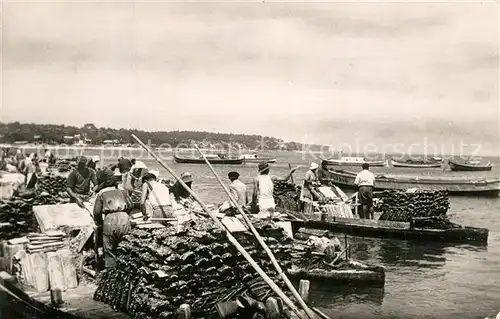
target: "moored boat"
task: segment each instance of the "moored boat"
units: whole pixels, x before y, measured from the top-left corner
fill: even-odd
[[[362,157],[342,157],[339,159],[329,159],[325,161],[329,164],[327,165],[340,166],[360,166],[365,163],[369,164],[371,166],[376,166],[381,167],[386,166],[387,162],[388,161],[382,160],[377,160],[371,161],[366,159]]]
[[[240,156],[240,159],[243,159],[243,162],[246,163],[259,163],[264,161],[265,162],[270,163],[274,163],[278,160],[276,158],[266,157],[260,157],[259,155],[255,154],[244,154]]]
[[[437,168],[441,167],[441,163],[433,161],[434,162],[424,161],[416,161],[408,160],[404,162],[398,161],[391,159],[391,163],[392,167],[416,168]]]
[[[219,164],[234,165],[238,165],[243,163],[243,159],[227,158],[215,157],[211,157],[206,159],[212,164]],[[174,154],[174,159],[176,163],[193,164],[205,164],[205,160],[202,158],[188,158],[178,157],[178,156]]]
[[[376,175],[374,190],[405,190],[415,188],[434,190],[446,190],[451,194],[471,195],[496,196],[500,193],[500,179],[479,179],[473,180],[462,178],[448,178],[442,177],[440,178],[426,177],[390,176],[380,175]],[[357,189],[357,187],[354,183],[356,177],[356,173],[340,170],[331,171],[331,182],[340,187]]]
[[[491,163],[483,164],[482,165],[480,161],[464,161],[462,164],[457,161],[451,159],[447,162],[449,166],[452,171],[491,171],[493,166]]]
[[[343,266],[339,266],[338,269],[327,269],[318,268],[308,269],[294,266],[286,272],[292,279],[308,279],[314,281],[319,281],[328,285],[333,283],[338,284],[346,283],[352,286],[384,286],[385,282],[385,269],[381,266],[371,265],[353,260],[348,260]]]
[[[489,229],[471,227],[451,228],[446,229],[424,228],[414,227],[410,222],[400,222],[350,218],[341,218],[333,216],[325,218],[327,220],[314,220],[310,219],[306,221],[292,220],[292,232],[296,233],[301,227],[317,229],[323,229],[341,233],[364,237],[395,238],[406,240],[415,240],[435,242],[458,242],[486,244],[488,237]],[[314,217],[311,214],[307,217]]]

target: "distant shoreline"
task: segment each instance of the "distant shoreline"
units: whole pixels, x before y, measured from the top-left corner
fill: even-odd
[[[8,148],[21,149],[38,150],[42,152],[46,149],[51,150],[63,150],[67,151],[72,150],[82,150],[80,151],[88,150],[99,151],[122,152],[145,151],[141,146],[107,146],[103,145],[99,146],[98,145],[86,146],[64,145],[22,144],[19,145],[0,143],[0,148]],[[332,152],[309,150],[306,151],[302,150],[295,150],[291,151],[285,150],[278,150],[272,149],[261,151],[254,151],[246,149],[242,151],[241,154],[256,154],[270,152],[278,152],[303,154],[307,153],[312,154],[323,154],[328,153],[330,157],[334,157]],[[169,152],[175,153],[177,149],[180,152],[197,152],[196,148],[178,148],[178,149],[155,147],[151,147],[154,151]],[[422,153],[416,153],[414,154],[405,154],[403,155],[420,156],[437,156],[445,158],[454,157],[459,155],[439,154],[435,155],[430,153],[426,154]],[[477,154],[473,157],[485,157],[500,158],[500,154],[490,153],[485,153],[483,154]],[[377,153],[376,155],[381,155],[388,159],[395,156],[400,156],[400,153],[390,154]],[[212,148],[200,148],[201,151],[213,153],[219,151]],[[358,156],[354,153],[350,155],[346,154],[344,156]],[[231,152],[233,153],[237,153],[237,148]],[[461,156],[472,156],[469,154],[464,154]]]

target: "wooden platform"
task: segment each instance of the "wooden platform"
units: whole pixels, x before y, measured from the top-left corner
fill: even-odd
[[[116,319],[127,318],[132,318],[132,317],[120,312],[115,311],[112,307],[103,303],[93,300],[93,294],[97,287],[94,285],[89,285],[85,286],[80,286],[74,289],[68,290],[62,294],[65,303],[63,308],[60,308],[61,311],[77,317],[90,318],[112,318]],[[39,294],[28,294],[35,299],[46,304],[50,304],[50,292],[47,292]]]
[[[37,293],[36,291],[25,288],[17,283],[14,277],[4,272],[0,272],[0,302],[0,308],[8,306],[9,313],[15,314],[17,318],[116,318],[131,319],[132,317],[116,311],[111,307],[103,303],[93,300],[93,294],[96,289],[96,285],[82,285],[74,289],[68,290],[63,293],[64,306],[60,308],[52,308],[51,302],[50,292]]]

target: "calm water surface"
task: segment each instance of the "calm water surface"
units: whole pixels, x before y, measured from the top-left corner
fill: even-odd
[[[313,287],[312,292],[313,303],[333,317],[340,318],[483,318],[496,315],[500,310],[500,198],[462,197],[451,197],[451,209],[448,214],[454,222],[469,226],[490,228],[488,246],[456,245],[447,245],[436,243],[422,243],[397,240],[349,237],[353,258],[386,266],[386,281],[384,289],[359,289],[340,287]],[[205,165],[173,164],[171,154],[163,152],[164,160],[179,174],[184,171],[190,171],[194,177],[193,188],[207,204],[224,202],[225,194]],[[494,171],[469,173],[443,171],[443,168],[417,170],[382,168],[374,168],[375,171],[412,175],[467,176],[476,177],[481,176],[493,178],[499,176],[499,161],[495,158],[490,159],[495,166]],[[279,162],[271,165],[272,173],[278,175],[286,174],[289,162],[293,165],[308,165],[313,158],[297,153],[273,153]],[[249,183],[257,172],[257,164],[247,164],[231,166],[215,166],[223,180],[227,180],[227,172],[234,170],[239,171],[242,182]],[[105,164],[115,162],[117,152],[104,154],[99,151],[86,151],[85,155],[100,155]],[[162,177],[168,178],[167,174],[153,159],[143,156],[142,160],[151,168],[160,170]],[[300,181],[307,170],[303,169],[295,172],[295,182]],[[140,152],[136,151],[131,156],[139,158]]]

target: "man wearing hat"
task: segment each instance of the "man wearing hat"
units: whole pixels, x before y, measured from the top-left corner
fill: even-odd
[[[318,167],[320,166],[314,162],[312,162],[309,169],[306,173],[304,181],[304,185],[306,189],[310,191],[313,200],[321,200],[325,197],[324,196],[313,188],[321,185],[318,178],[317,173]]]
[[[254,204],[258,205],[260,213],[265,214],[269,214],[270,218],[274,214],[275,204],[273,193],[274,189],[274,181],[287,181],[291,176],[299,167],[293,168],[288,174],[285,178],[279,178],[276,176],[269,176],[269,164],[266,162],[261,162],[258,166],[259,174],[254,180],[253,186],[254,186],[252,201]]]
[[[228,177],[231,182],[229,186],[230,193],[232,196],[241,207],[245,207],[246,206],[248,201],[247,196],[247,188],[245,184],[241,182],[238,178],[240,176],[238,172],[233,171],[228,173]],[[231,206],[234,206],[231,201]]]
[[[173,217],[173,211],[170,199],[170,193],[168,187],[162,183],[158,181],[159,171],[151,170],[142,177],[142,186],[141,209],[146,218],[154,217],[152,218],[166,218]]]
[[[128,194],[125,190],[118,189],[119,180],[110,169],[104,169],[101,182],[97,188],[99,191],[95,203],[93,213],[95,222],[97,226],[97,247],[103,247],[105,263],[105,268],[114,266],[116,257],[116,250],[121,239],[129,232],[131,227],[129,213],[133,207],[132,201]]]
[[[76,169],[72,171],[69,175],[67,179],[67,191],[70,196],[70,201],[78,204],[81,208],[85,208],[83,202],[88,199],[90,193],[91,187],[91,182],[94,186],[98,185],[96,176],[95,171],[87,167],[87,160],[85,156],[81,156],[77,158],[77,165]]]
[[[171,190],[174,195],[176,201],[184,200],[190,198],[190,194],[178,181],[172,186]],[[192,179],[191,173],[187,172],[182,172],[181,177],[182,181],[190,188],[191,188],[193,180]]]

